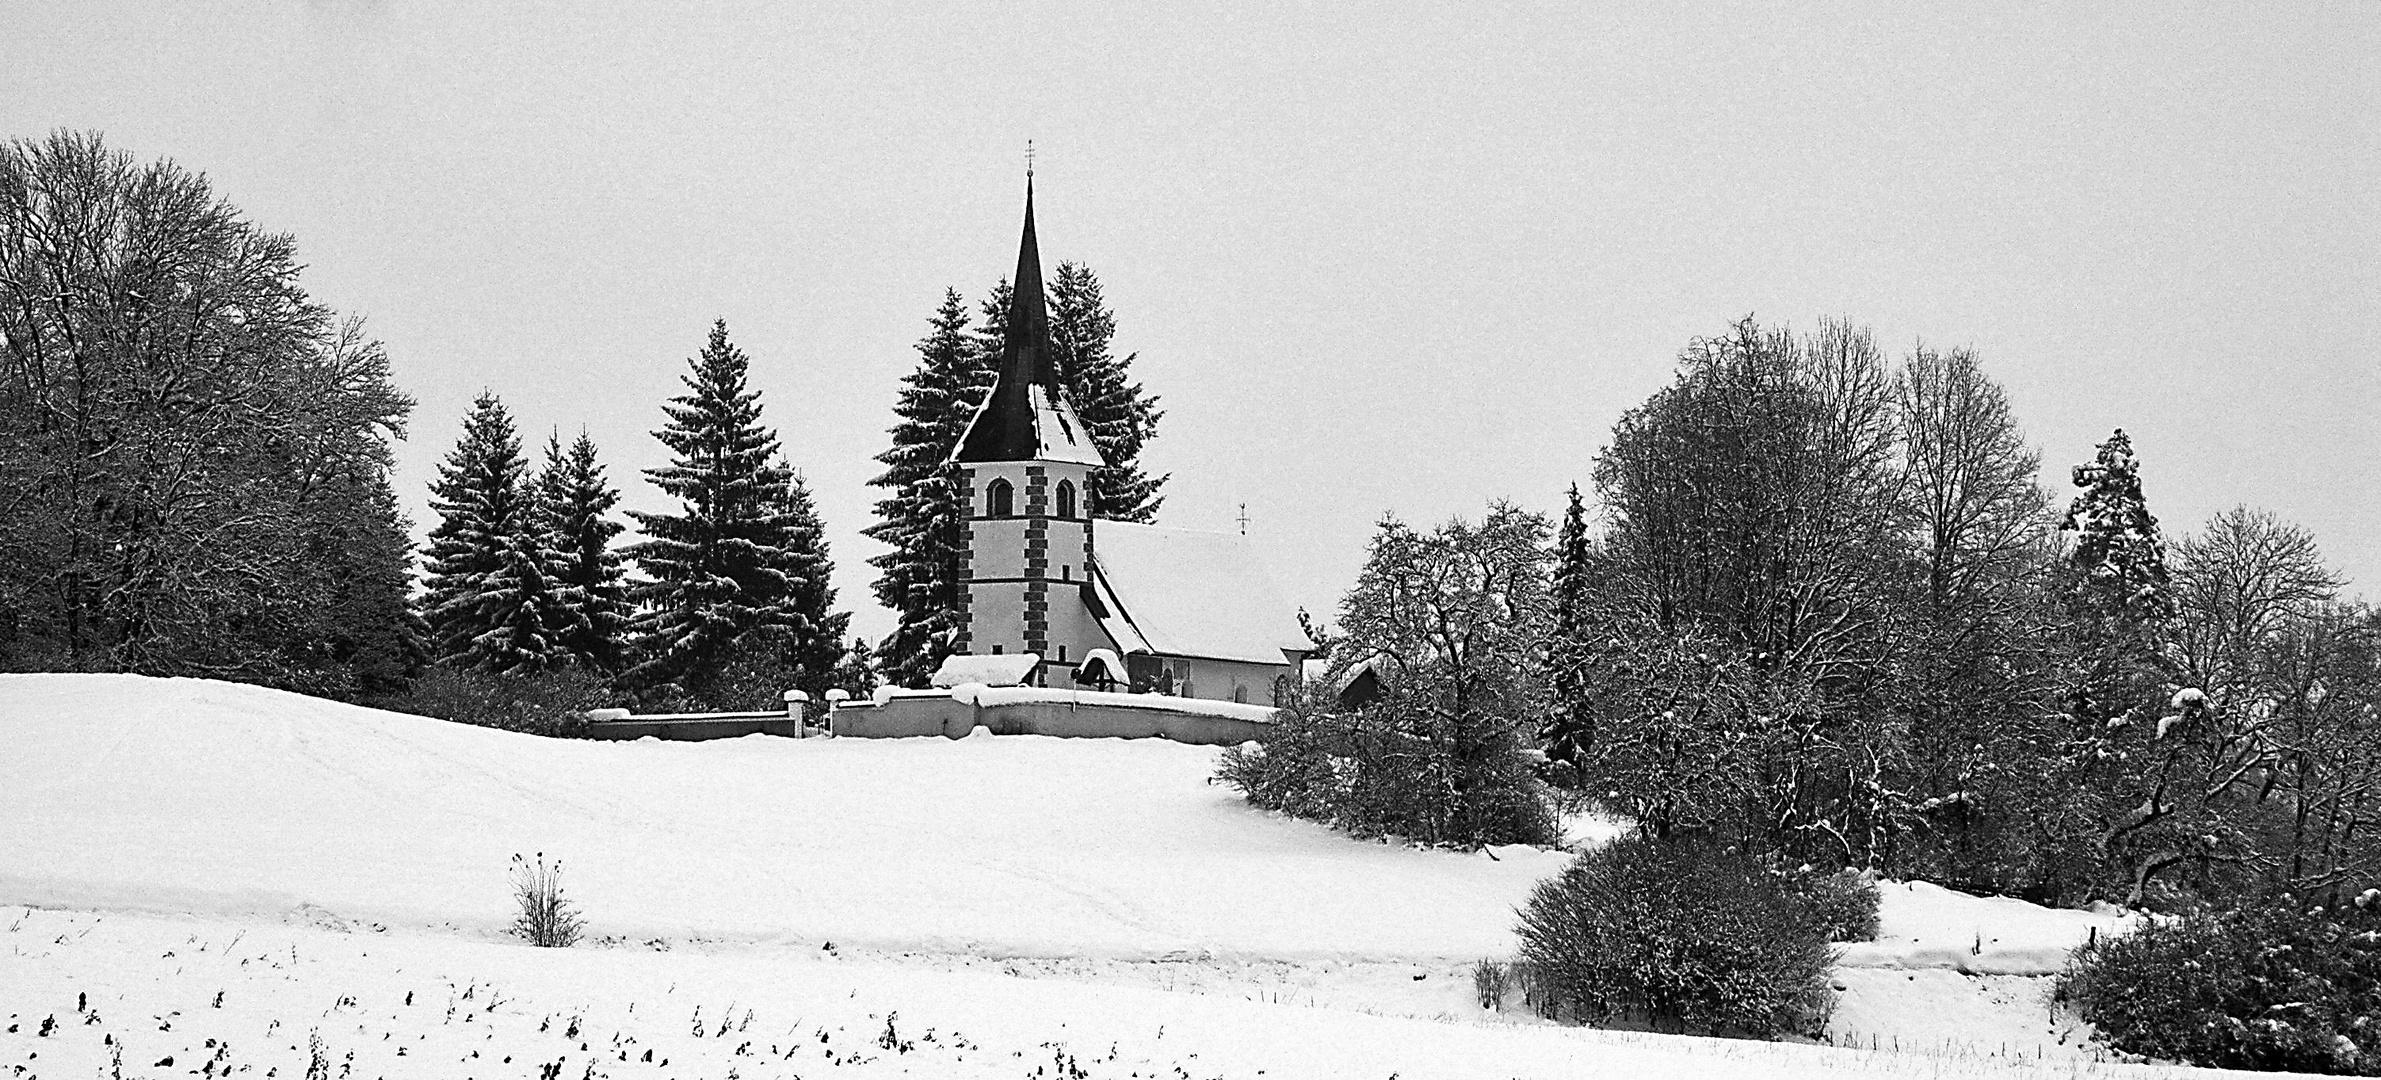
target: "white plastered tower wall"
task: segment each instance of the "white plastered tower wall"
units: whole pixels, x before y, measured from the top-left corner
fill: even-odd
[[[1030,460],[968,463],[960,470],[969,512],[963,531],[960,573],[964,599],[957,651],[963,653],[1037,653],[1056,666],[1078,663],[1094,648],[1113,648],[1113,643],[1082,601],[1081,591],[1093,558],[1096,526],[1086,512],[1090,466],[1079,462]],[[1009,513],[996,513],[994,489],[1003,483],[1008,487]]]

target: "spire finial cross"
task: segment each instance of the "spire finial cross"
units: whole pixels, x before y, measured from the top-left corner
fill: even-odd
[[[1035,153],[1033,140],[1029,138],[1027,142],[1026,154],[1027,174],[1029,179],[1033,178]]]

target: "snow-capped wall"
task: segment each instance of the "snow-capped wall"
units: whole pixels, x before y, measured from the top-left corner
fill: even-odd
[[[1026,734],[1080,738],[1162,738],[1200,745],[1230,745],[1263,739],[1269,734],[1274,710],[1260,706],[1147,694],[1126,694],[1010,686],[993,687],[971,683],[954,687],[947,695],[916,693],[839,706],[831,716],[832,730],[843,737],[884,738],[936,735],[963,738],[979,726],[1000,735]]]

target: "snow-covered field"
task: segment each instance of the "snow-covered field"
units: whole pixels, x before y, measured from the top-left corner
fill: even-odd
[[[603,743],[542,740],[220,683],[113,676],[0,676],[0,1067],[15,1076],[127,1076],[305,1075],[318,1037],[330,1076],[809,1076],[843,1072],[967,1076],[1479,1076],[2120,1075],[2144,1070],[2095,1063],[2041,1002],[2042,975],[2082,935],[2118,919],[1966,897],[1924,885],[1887,885],[1883,939],[1846,950],[1838,1040],[1879,1051],[1706,1040],[1555,1027],[1475,1005],[1466,970],[1472,959],[1508,955],[1513,906],[1567,857],[1525,848],[1466,855],[1356,842],[1313,825],[1256,812],[1208,779],[1218,750],[1153,741],[1014,738]],[[510,941],[506,868],[514,852],[560,857],[591,938],[575,950],[535,950]]]

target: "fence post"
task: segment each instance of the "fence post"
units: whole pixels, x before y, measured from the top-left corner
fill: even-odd
[[[805,719],[805,706],[809,699],[804,691],[797,689],[789,689],[782,694],[788,717],[794,724],[797,739],[807,737],[807,727]]]

